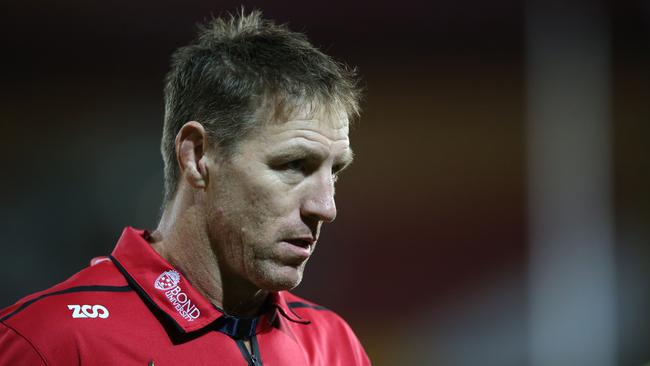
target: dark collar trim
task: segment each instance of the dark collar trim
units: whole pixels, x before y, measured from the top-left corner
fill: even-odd
[[[251,318],[240,318],[224,314],[215,321],[215,326],[217,330],[236,339],[246,339],[255,336],[259,317]]]
[[[299,308],[310,308],[316,310],[325,310],[325,311],[329,310],[328,308],[318,305],[311,304],[303,302],[295,301],[287,303],[290,309]]]
[[[278,311],[283,317],[292,322],[306,325],[311,324],[311,321],[302,318],[291,309],[293,308],[288,307],[289,312],[288,312],[281,306],[276,305],[276,307]]]

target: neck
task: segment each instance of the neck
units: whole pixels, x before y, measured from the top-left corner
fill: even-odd
[[[208,300],[228,314],[243,317],[250,317],[258,315],[266,299],[268,292],[260,289],[244,279],[234,274],[228,272],[226,268],[221,268],[218,256],[212,248],[220,243],[211,243],[205,222],[205,212],[190,193],[179,191],[175,199],[169,203],[164,212],[157,228],[152,234],[152,247],[175,268],[181,271],[190,283]]]

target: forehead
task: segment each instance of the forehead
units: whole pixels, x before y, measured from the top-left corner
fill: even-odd
[[[270,111],[267,109],[259,115],[261,120],[256,135],[263,139],[271,139],[284,137],[290,138],[297,134],[308,136],[314,135],[313,137],[317,139],[322,138],[329,140],[330,143],[335,142],[345,142],[349,144],[348,133],[349,135],[349,119],[346,112],[343,109],[330,106],[324,107],[308,103],[286,108],[282,108],[284,113],[278,113],[277,108]]]
[[[349,130],[349,121],[346,113],[331,113],[315,112],[304,108],[295,110],[289,117],[260,121],[257,128],[246,138],[237,144],[235,157],[236,161],[246,160],[250,161],[275,160],[287,160],[302,159],[307,155],[325,160],[331,160],[337,164],[349,165],[353,159],[353,153],[350,147],[348,134]]]

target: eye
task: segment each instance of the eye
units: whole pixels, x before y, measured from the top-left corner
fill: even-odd
[[[304,159],[296,159],[282,164],[278,166],[278,170],[292,171],[304,173],[306,170],[306,160]]]

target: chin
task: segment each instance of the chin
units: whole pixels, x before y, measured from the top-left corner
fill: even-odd
[[[303,268],[301,265],[299,268],[291,267],[286,267],[275,269],[272,273],[268,273],[261,278],[256,282],[259,288],[268,291],[274,292],[290,290],[298,286],[302,280],[303,274]]]

